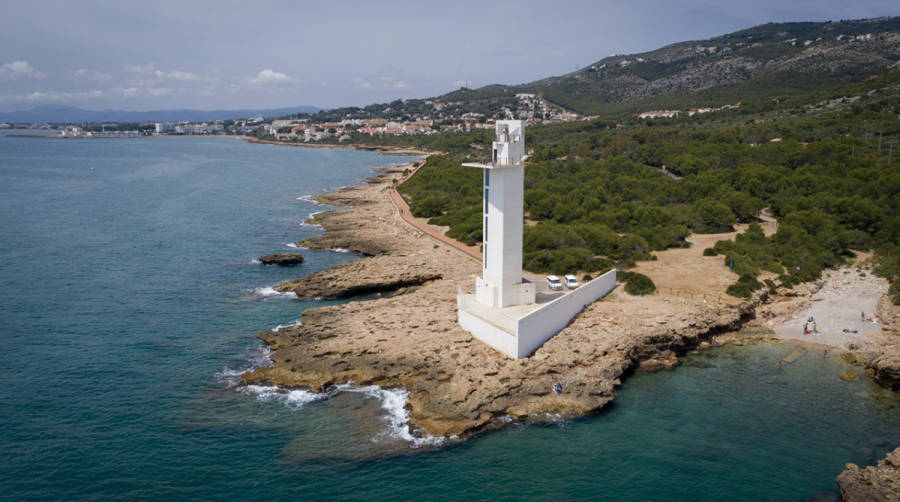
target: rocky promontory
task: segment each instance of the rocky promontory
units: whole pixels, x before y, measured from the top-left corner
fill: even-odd
[[[380,256],[367,260],[358,260],[281,284],[277,289],[282,292],[294,292],[299,298],[342,298],[373,293],[394,292],[400,289],[424,284],[442,278],[440,272],[423,260],[418,260],[404,256]]]
[[[326,229],[325,234],[299,243],[310,248],[345,248],[373,255],[280,286],[281,291],[294,291],[301,296],[339,297],[374,291],[406,290],[407,294],[387,295],[374,301],[358,301],[304,311],[302,324],[256,335],[271,347],[273,364],[243,375],[244,384],[267,383],[289,388],[306,388],[319,393],[344,382],[409,390],[410,427],[435,436],[464,436],[517,420],[546,420],[558,416],[579,416],[596,412],[613,400],[622,378],[632,371],[670,368],[678,363],[677,355],[738,326],[752,314],[759,298],[747,301],[690,290],[672,290],[645,297],[632,297],[620,289],[584,310],[570,325],[525,359],[512,360],[463,331],[457,323],[456,295],[460,291],[472,291],[481,263],[462,252],[439,243],[403,221],[388,194],[403,168],[394,168],[360,186],[316,198],[320,202],[350,207],[316,215],[313,221]],[[721,291],[734,279],[720,260],[701,257],[703,242],[690,249],[662,253],[657,263],[665,267],[651,274],[658,285],[685,284]],[[552,392],[555,384],[561,384],[562,393]],[[710,241],[724,236],[697,236]],[[700,265],[683,266],[686,260]]]
[[[259,262],[266,265],[274,265],[287,266],[300,264],[304,262],[304,257],[299,253],[277,253],[273,254],[264,255],[258,258]]]
[[[870,466],[863,469],[852,463],[848,463],[845,469],[837,478],[837,482],[840,488],[842,498],[846,502],[895,502],[900,500],[900,446],[889,454],[875,466]]]

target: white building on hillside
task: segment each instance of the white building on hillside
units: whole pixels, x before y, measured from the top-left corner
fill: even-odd
[[[615,271],[609,272],[569,293],[539,293],[535,283],[523,278],[522,265],[524,186],[524,164],[525,160],[524,125],[521,120],[497,120],[491,164],[463,164],[484,169],[483,230],[483,265],[482,276],[476,279],[475,295],[458,294],[458,317],[460,325],[476,337],[513,358],[521,358],[527,356],[568,324],[570,320],[588,304],[605,295],[615,286]]]

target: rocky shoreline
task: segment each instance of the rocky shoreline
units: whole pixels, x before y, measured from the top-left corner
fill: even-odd
[[[666,251],[642,270],[662,286],[657,294],[635,298],[618,289],[577,316],[570,325],[525,360],[511,360],[463,331],[456,322],[456,293],[470,290],[481,269],[478,260],[431,238],[404,222],[390,199],[390,190],[410,166],[393,166],[359,185],[316,197],[317,202],[348,208],[316,214],[310,221],[325,228],[325,233],[297,244],[318,249],[344,248],[366,257],[280,285],[280,291],[293,291],[300,297],[347,297],[365,293],[386,293],[381,299],[306,310],[299,325],[256,334],[270,347],[273,364],[242,375],[243,384],[267,384],[321,392],[345,382],[409,390],[410,429],[420,436],[466,437],[516,421],[541,421],[595,414],[612,402],[623,378],[636,371],[658,371],[677,367],[681,353],[727,344],[741,345],[775,339],[767,322],[787,303],[809,301],[817,286],[805,285],[771,295],[763,291],[746,301],[707,292],[721,290],[734,279],[720,260],[700,256],[707,243],[734,235],[693,236],[691,249]],[[900,389],[900,310],[883,297],[877,308],[885,330],[858,352],[843,353],[844,358],[866,368],[866,374],[887,388]],[[866,479],[871,468],[853,471],[838,479],[842,489],[851,477]],[[881,479],[898,474],[878,467]],[[693,284],[698,290],[676,289],[680,284]],[[663,269],[682,271],[670,277],[659,272]],[[551,389],[558,382],[564,391],[557,395]]]
[[[847,502],[886,502],[900,500],[900,446],[890,453],[875,466],[870,466],[862,469],[855,464],[849,463],[837,479],[843,500]]]
[[[265,383],[286,387],[303,387],[318,393],[343,382],[407,388],[411,427],[431,436],[467,436],[517,420],[539,420],[557,416],[575,417],[598,412],[613,400],[622,378],[631,372],[671,368],[678,364],[677,354],[716,342],[715,336],[735,329],[752,316],[762,297],[746,301],[723,297],[711,304],[706,297],[684,297],[664,294],[634,298],[620,290],[585,310],[569,326],[526,359],[513,361],[464,332],[456,322],[456,291],[471,289],[481,268],[478,262],[433,240],[403,222],[390,202],[388,190],[404,171],[403,166],[388,169],[362,186],[347,188],[315,198],[320,202],[350,207],[318,214],[311,220],[325,228],[325,234],[298,243],[311,248],[345,248],[368,256],[278,287],[302,297],[345,297],[363,291],[393,293],[389,298],[307,310],[303,316],[302,325],[256,335],[270,346],[274,365],[243,375],[244,384]],[[715,266],[727,281],[727,269],[718,261]],[[558,395],[551,390],[555,383],[560,383],[564,391]]]

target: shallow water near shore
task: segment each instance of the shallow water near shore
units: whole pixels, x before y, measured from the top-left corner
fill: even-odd
[[[321,232],[299,223],[311,213],[328,209],[302,198],[363,180],[377,167],[409,159],[349,150],[305,149],[250,144],[227,138],[183,138],[88,140],[9,138],[0,132],[0,320],[0,457],[0,492],[12,499],[286,499],[446,499],[473,498],[524,499],[598,498],[628,500],[804,500],[819,492],[837,493],[834,479],[847,461],[870,465],[900,443],[900,400],[863,378],[847,383],[837,377],[848,365],[813,349],[779,371],[774,364],[794,349],[790,344],[727,347],[692,356],[676,371],[628,377],[612,407],[595,417],[539,425],[519,424],[439,448],[412,449],[401,437],[402,391],[350,388],[324,396],[274,389],[231,389],[241,371],[268,361],[253,333],[298,321],[304,309],[334,302],[295,300],[266,290],[284,280],[354,259],[350,253],[301,250],[307,261],[294,268],[265,267],[251,262],[260,255],[289,249],[286,244]]]

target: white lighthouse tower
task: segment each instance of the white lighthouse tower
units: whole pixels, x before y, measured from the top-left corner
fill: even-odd
[[[611,291],[616,283],[615,269],[570,292],[536,292],[536,285],[522,277],[523,212],[524,208],[524,168],[525,154],[523,121],[504,120],[496,122],[496,134],[490,164],[463,164],[483,169],[484,181],[483,222],[483,264],[482,275],[476,278],[475,294],[464,294],[461,289],[457,297],[458,319],[460,326],[477,338],[510,357],[517,359],[526,357],[563,328],[587,305]]]
[[[493,143],[491,164],[464,164],[465,166],[478,167],[484,169],[483,230],[483,275],[476,279],[476,300],[486,306],[498,308],[535,303],[535,289],[534,284],[522,278],[523,213],[524,197],[524,168],[525,154],[523,121],[517,120],[502,120],[496,122],[496,138]]]

